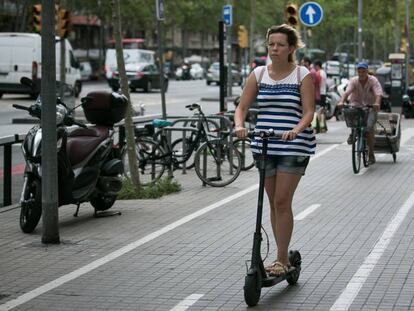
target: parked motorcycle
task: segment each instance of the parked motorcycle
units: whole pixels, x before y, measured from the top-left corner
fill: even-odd
[[[105,211],[112,207],[122,186],[121,176],[124,170],[119,150],[114,145],[114,132],[113,124],[123,119],[128,103],[127,98],[123,95],[101,91],[90,93],[80,101],[87,120],[94,125],[88,126],[75,121],[72,115],[75,108],[69,109],[58,97],[56,105],[58,184],[58,205],[77,204],[77,209],[74,216],[78,215],[80,203],[89,202],[95,208],[95,216],[99,216],[101,211]],[[33,232],[41,218],[42,208],[41,190],[42,176],[42,160],[41,155],[42,129],[40,125],[36,125],[27,133],[22,145],[22,149],[26,164],[24,176],[24,182],[21,197],[20,227],[23,232],[28,233]],[[25,110],[33,117],[41,119],[42,101],[39,96],[35,103],[29,107],[14,104],[13,108]],[[27,78],[22,78],[21,83],[27,86],[33,82]],[[67,128],[72,125],[76,127]]]
[[[346,87],[349,81],[348,79],[341,79],[341,82],[338,84],[334,84],[330,86],[327,93],[326,106],[327,107],[326,112],[326,118],[329,119],[333,117],[335,117],[337,121],[341,121],[344,120],[343,114],[341,109],[338,109],[337,104],[346,90]]]
[[[192,79],[191,72],[191,65],[187,63],[184,63],[181,67],[182,72],[181,79],[182,80],[190,80]]]
[[[403,96],[402,105],[402,114],[403,114],[405,118],[414,118],[414,85],[413,85],[409,87],[407,91],[407,94]]]

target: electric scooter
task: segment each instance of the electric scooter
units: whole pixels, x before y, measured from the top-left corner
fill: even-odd
[[[251,265],[247,272],[245,279],[244,292],[244,296],[246,304],[251,307],[257,305],[260,298],[262,287],[270,287],[285,280],[291,285],[296,284],[300,274],[301,268],[301,256],[298,250],[289,251],[289,258],[290,266],[288,272],[281,276],[269,276],[265,270],[261,254],[261,246],[262,236],[261,232],[262,224],[262,218],[264,191],[265,173],[265,166],[267,158],[267,151],[268,141],[270,137],[277,138],[281,138],[281,134],[276,133],[271,129],[268,130],[254,131],[248,133],[250,138],[257,136],[262,138],[262,152],[260,156],[259,167],[259,189],[257,209],[256,230],[255,228],[251,261]]]

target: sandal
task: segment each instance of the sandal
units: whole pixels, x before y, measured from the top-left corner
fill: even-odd
[[[268,273],[270,273],[271,270],[272,272],[272,270],[277,262],[278,262],[276,258],[271,264],[265,267],[265,271]]]
[[[274,276],[279,277],[284,275],[288,273],[289,269],[289,267],[285,265],[278,261],[274,261],[276,262],[272,263],[272,267],[270,271],[268,272],[269,274],[269,276]]]

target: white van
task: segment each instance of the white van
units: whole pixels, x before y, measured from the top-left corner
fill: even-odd
[[[5,93],[9,93],[30,94],[34,99],[40,93],[41,71],[41,35],[33,33],[0,33],[0,97]],[[66,40],[65,48],[66,46],[66,83],[73,88],[75,96],[79,95],[82,86],[79,65],[74,55],[70,42]],[[56,41],[56,81],[60,81],[60,42]],[[33,80],[34,84],[33,88],[21,85],[19,80],[24,76]]]
[[[139,49],[123,49],[124,62],[126,67],[130,66],[137,64],[155,64],[155,53],[154,51]],[[119,87],[119,83],[117,74],[118,70],[116,54],[116,49],[107,49],[106,53],[105,62],[105,75],[109,85],[113,90],[117,90]]]

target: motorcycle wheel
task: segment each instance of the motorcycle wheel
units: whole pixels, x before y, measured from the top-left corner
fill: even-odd
[[[21,205],[20,220],[20,226],[21,230],[25,233],[29,233],[33,232],[37,225],[41,217],[42,212],[41,193],[41,184],[39,180],[35,179],[31,180],[29,178],[27,185],[25,190],[24,188],[24,201]]]
[[[115,202],[117,198],[117,195],[100,195],[96,197],[95,197],[90,200],[91,205],[98,211],[103,211],[107,210],[112,207]]]

